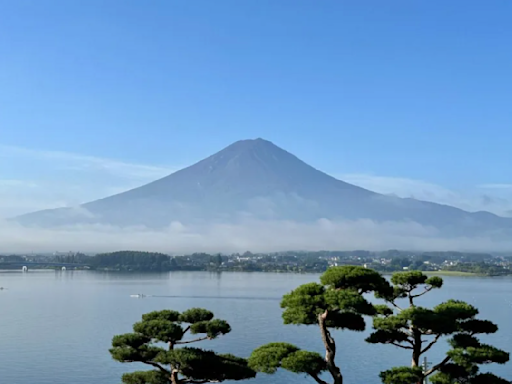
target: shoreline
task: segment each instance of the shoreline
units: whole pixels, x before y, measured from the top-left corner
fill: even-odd
[[[130,270],[132,271],[122,270],[94,269],[70,269],[66,271],[62,271],[58,269],[46,268],[33,268],[28,272],[64,272],[85,272],[108,273],[131,274],[141,273],[148,274],[158,274],[178,272],[205,272],[218,274],[223,273],[254,273],[291,274],[321,274],[321,271],[286,271],[282,270],[270,271],[247,271],[225,270],[218,271],[214,270],[181,270],[159,271]],[[439,275],[437,276],[469,277],[506,277],[512,275],[497,276],[493,276],[468,272],[440,270],[441,271],[420,271],[426,275],[431,276]],[[22,273],[22,271],[17,269],[0,269],[0,273]],[[385,276],[390,276],[397,272],[408,272],[406,271],[392,271],[394,272],[382,271],[381,274]]]
[[[424,274],[429,275],[449,276],[476,277],[493,277],[483,274],[479,274],[470,272],[456,271],[452,271],[444,270],[446,271],[440,270],[442,271],[422,271]]]

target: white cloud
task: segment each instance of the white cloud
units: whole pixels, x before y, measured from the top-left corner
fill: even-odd
[[[166,229],[158,231],[142,227],[124,228],[101,225],[80,225],[51,230],[47,229],[27,228],[11,223],[0,222],[0,253],[37,251],[42,252],[65,251],[100,252],[112,251],[124,249],[154,251],[169,253],[212,252],[227,252],[297,250],[344,250],[359,249],[376,250],[391,249],[428,250],[489,251],[510,251],[512,247],[512,240],[497,241],[495,237],[443,238],[437,230],[411,222],[396,222],[378,223],[368,220],[346,221],[331,221],[323,219],[313,223],[305,224],[287,221],[269,221],[247,220],[236,225],[218,224],[201,227],[186,226],[177,222],[171,223]]]
[[[512,184],[500,183],[502,184],[499,183],[495,184],[485,184],[479,185],[479,188],[486,189],[492,189],[511,190],[512,192]]]
[[[382,194],[391,194],[401,197],[409,197],[421,200],[434,202],[442,204],[454,206],[469,211],[487,211],[504,216],[511,216],[512,210],[512,185],[508,184],[493,184],[481,185],[471,190],[466,190],[462,192],[449,189],[439,185],[421,180],[395,177],[376,176],[365,174],[344,174],[336,176],[341,180],[345,181]],[[486,193],[482,193],[482,188],[487,188]]]
[[[27,180],[23,180],[5,179],[4,180],[0,179],[0,189],[10,188],[14,187],[19,188],[17,187],[30,188],[36,188],[37,184],[31,181]]]
[[[78,205],[85,202],[101,198],[136,187],[165,176],[175,171],[174,167],[159,166],[133,163],[113,159],[89,156],[67,152],[38,150],[10,146],[0,145],[0,181],[0,218],[4,218],[43,209]]]
[[[43,160],[52,162],[59,165],[59,167],[63,169],[92,171],[90,170],[103,171],[109,173],[114,176],[132,179],[156,179],[172,173],[175,169],[167,167],[139,164],[121,161],[107,158],[97,157],[59,151],[53,151],[37,150],[19,147],[0,145],[0,157],[17,158],[21,157],[36,160]]]

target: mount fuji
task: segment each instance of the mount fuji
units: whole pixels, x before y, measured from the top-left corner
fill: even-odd
[[[370,220],[378,222],[415,222],[425,226],[433,227],[444,233],[470,236],[484,232],[494,233],[512,230],[512,219],[501,217],[488,212],[469,212],[450,206],[412,199],[379,194],[337,179],[312,167],[285,150],[266,140],[255,139],[238,141],[207,158],[158,180],[128,191],[84,204],[74,208],[62,208],[40,211],[20,216],[14,219],[23,225],[45,227],[51,227],[81,224],[106,224],[118,226],[142,226],[152,228],[166,227],[173,222],[187,223],[236,222],[247,218],[262,220],[284,220],[307,222],[323,219],[334,220]]]

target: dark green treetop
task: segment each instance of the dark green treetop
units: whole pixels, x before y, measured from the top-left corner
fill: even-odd
[[[328,384],[319,376],[323,372],[327,372],[331,375],[333,384],[343,384],[343,377],[340,369],[336,363],[336,344],[329,329],[344,329],[358,331],[363,331],[365,327],[364,315],[375,315],[377,310],[362,294],[375,291],[384,296],[392,295],[391,288],[385,279],[377,272],[357,266],[341,266],[329,268],[320,278],[321,283],[310,283],[300,286],[282,297],[281,306],[284,310],[282,317],[285,324],[304,325],[316,325],[320,328],[320,332],[325,350],[325,358],[315,352],[304,351],[293,345],[285,343],[271,343],[260,347],[253,351],[249,359],[249,366],[258,372],[274,373],[279,367],[295,373],[304,373],[320,384]]]
[[[214,339],[231,331],[229,324],[225,320],[215,319],[213,313],[207,310],[199,308],[193,308],[181,313],[171,310],[154,311],[143,315],[141,321],[134,324],[132,333],[114,336],[110,353],[114,359],[123,363],[138,362],[151,366],[154,370],[127,373],[122,376],[122,381],[127,384],[161,384],[216,383],[228,380],[242,380],[255,377],[255,371],[248,367],[246,359],[227,354],[218,354],[212,351],[189,347],[176,348],[179,346]],[[198,336],[184,341],[184,336],[188,333]],[[162,347],[160,343],[165,343],[167,348]]]
[[[481,343],[477,337],[480,334],[491,334],[497,331],[498,327],[490,321],[477,319],[478,309],[463,301],[449,300],[430,309],[416,305],[416,299],[431,291],[442,287],[444,281],[439,277],[429,277],[419,271],[397,272],[390,278],[393,285],[392,294],[381,295],[391,306],[378,306],[378,313],[373,322],[374,332],[367,338],[367,342],[372,343],[390,344],[403,349],[410,350],[412,359],[411,367],[398,367],[381,373],[381,378],[384,384],[411,384],[422,383],[427,376],[433,384],[476,384],[480,383],[497,384],[508,382],[493,375],[479,372],[479,365],[493,363],[503,364],[509,360],[509,354],[492,346]],[[420,359],[443,337],[449,337],[448,341],[452,348],[443,359],[424,372],[420,367]],[[406,303],[402,306],[400,299]]]
[[[318,376],[327,369],[325,360],[321,355],[315,352],[311,352],[302,350],[292,344],[275,342],[264,345],[254,350],[249,359],[249,364],[251,368],[259,372],[270,374],[275,373],[279,367],[295,373],[303,373],[311,376],[319,383],[325,383]]]

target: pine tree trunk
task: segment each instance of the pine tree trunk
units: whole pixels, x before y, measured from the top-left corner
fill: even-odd
[[[421,336],[422,336],[419,330],[415,328],[412,328],[412,331],[414,340],[412,358],[411,366],[414,368],[420,366],[420,361],[422,345]],[[422,384],[424,380],[423,381],[424,377],[416,384]]]
[[[178,378],[178,371],[176,370],[172,370],[171,375],[171,384],[179,384],[180,382]]]
[[[322,339],[325,347],[326,352],[325,359],[327,367],[332,376],[334,380],[334,384],[343,384],[343,377],[339,368],[336,366],[335,361],[336,348],[335,343],[330,334],[325,323],[328,312],[327,310],[322,314],[318,315],[318,321],[321,332]]]
[[[170,379],[171,384],[179,384],[180,382],[179,378],[178,377],[178,370],[174,369],[173,365],[171,363],[170,367],[171,371],[171,381]],[[173,350],[174,348],[174,344],[173,342],[169,342],[169,351]]]

